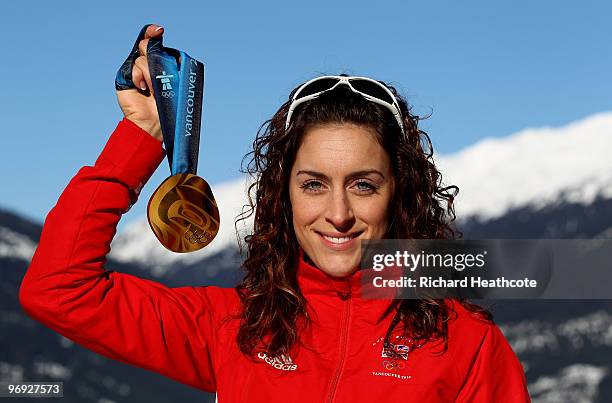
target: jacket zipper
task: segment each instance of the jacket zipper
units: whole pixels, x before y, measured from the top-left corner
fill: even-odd
[[[347,346],[348,332],[348,326],[350,314],[351,300],[351,295],[349,291],[344,304],[341,325],[340,354],[337,367],[331,382],[330,389],[328,396],[327,402],[333,402],[337,388],[338,383],[344,364]]]

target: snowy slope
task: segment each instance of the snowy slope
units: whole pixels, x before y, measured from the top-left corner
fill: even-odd
[[[610,372],[610,366],[605,364],[605,357],[601,365],[589,355],[608,355],[612,344],[612,315],[607,310],[599,310],[588,314],[576,317],[571,317],[557,323],[545,319],[529,320],[505,324],[500,326],[515,353],[519,356],[529,377],[532,366],[543,365],[538,361],[545,357],[557,371],[540,377],[528,387],[534,403],[573,402],[592,402],[597,401],[601,382]],[[559,361],[559,357],[566,357],[567,362]]]
[[[0,226],[0,257],[9,257],[26,260],[31,260],[37,245],[37,244],[28,237],[5,227]]]
[[[436,162],[443,173],[444,183],[459,185],[460,192],[457,202],[457,216],[461,219],[476,217],[482,220],[494,218],[502,215],[511,208],[531,205],[537,208],[562,201],[589,203],[598,195],[612,199],[612,112],[594,115],[565,126],[556,128],[549,127],[523,130],[505,138],[485,139],[452,155],[436,155]],[[209,246],[198,252],[186,254],[175,254],[164,249],[156,240],[145,218],[128,226],[113,242],[111,256],[121,261],[147,262],[148,267],[153,265],[155,274],[161,274],[173,262],[193,263],[237,244],[233,222],[246,200],[246,179],[213,186],[213,190],[219,206],[221,215],[221,227],[218,236]]]
[[[512,208],[528,205],[539,207],[562,201],[590,204],[597,195],[612,198],[612,113],[607,112],[591,116],[563,127],[551,128],[526,129],[505,138],[486,139],[457,153],[436,158],[445,183],[458,185],[460,189],[457,205],[457,217],[464,218],[476,216],[484,220],[499,217]]]

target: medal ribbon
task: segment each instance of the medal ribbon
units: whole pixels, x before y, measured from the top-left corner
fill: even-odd
[[[150,38],[147,47],[147,53],[148,65],[160,121],[163,138],[172,175],[183,173],[197,174],[204,78],[204,67],[202,63],[192,58],[184,52],[175,49],[163,47],[161,38]],[[144,37],[147,26],[142,28],[130,54],[118,71],[115,82],[116,90],[136,88],[131,76],[131,71],[135,60],[139,55],[138,44]]]

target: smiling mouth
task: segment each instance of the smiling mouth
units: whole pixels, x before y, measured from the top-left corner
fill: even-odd
[[[348,242],[357,237],[363,233],[363,231],[358,231],[360,232],[355,232],[355,233],[340,237],[334,236],[329,236],[324,234],[320,232],[317,232],[319,235],[328,241],[332,243],[340,245]]]

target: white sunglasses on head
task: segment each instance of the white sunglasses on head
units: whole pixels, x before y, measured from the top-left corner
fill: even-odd
[[[285,130],[289,128],[291,117],[296,107],[303,103],[316,98],[325,92],[330,91],[342,84],[348,86],[353,92],[358,93],[368,100],[383,106],[390,110],[393,114],[402,132],[405,137],[404,125],[397,100],[391,91],[384,85],[378,81],[366,77],[344,76],[321,76],[308,81],[301,86],[294,94],[287,116]]]

